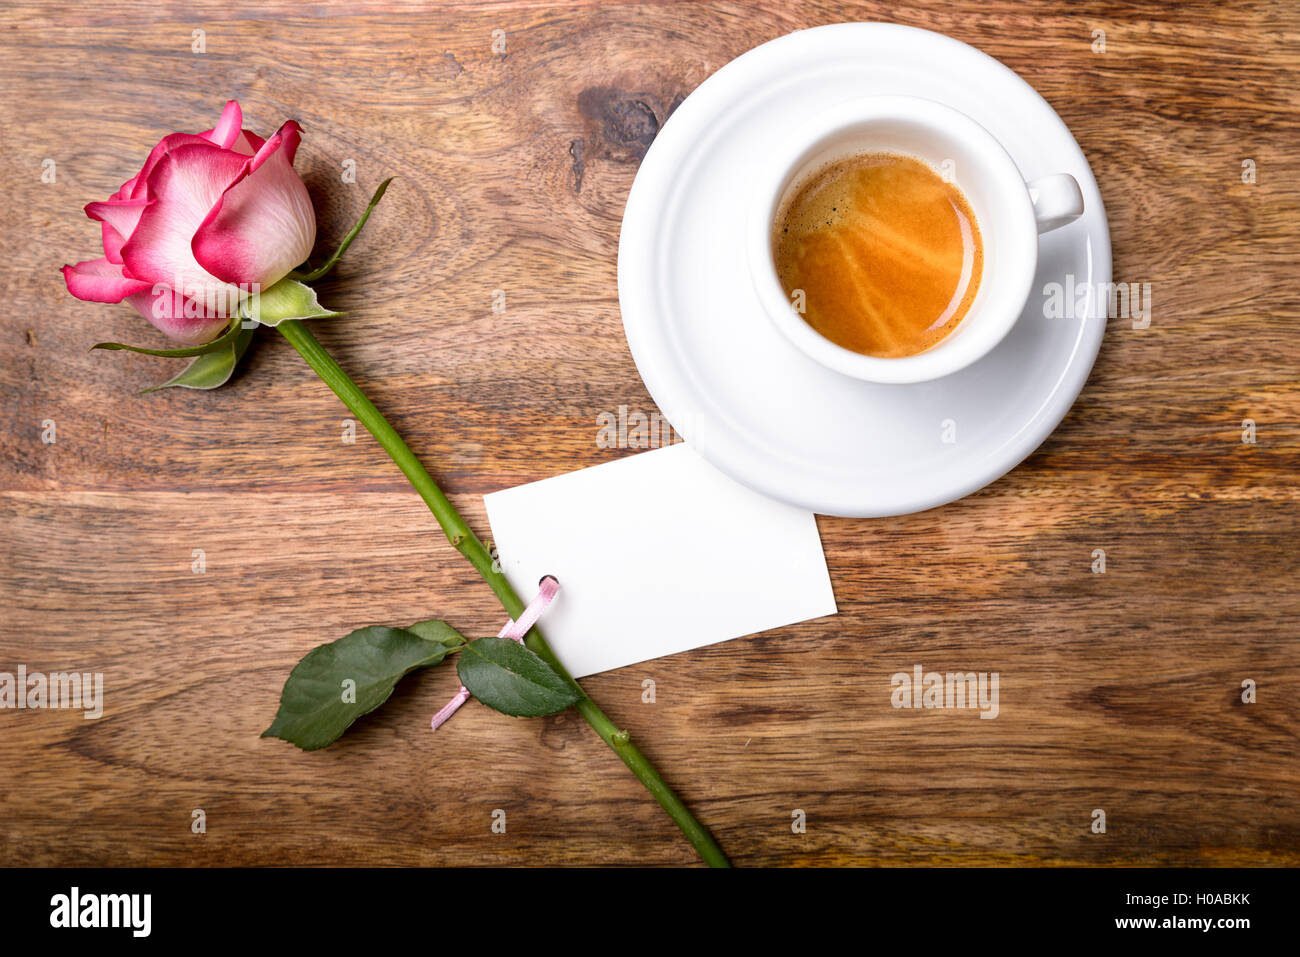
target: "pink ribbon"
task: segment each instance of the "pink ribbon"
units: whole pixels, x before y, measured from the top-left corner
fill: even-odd
[[[525,609],[518,620],[509,620],[496,637],[512,639],[522,644],[524,637],[538,620],[542,613],[559,592],[559,583],[553,576],[547,575],[540,581],[538,593]],[[454,697],[431,718],[431,729],[436,730],[450,718],[465,702],[470,696],[468,689],[462,685]]]

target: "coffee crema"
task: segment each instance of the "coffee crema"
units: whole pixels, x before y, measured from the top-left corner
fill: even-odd
[[[873,357],[898,358],[917,354],[934,346],[952,332],[966,315],[979,287],[984,257],[979,227],[964,194],[925,163],[913,157],[888,153],[865,153],[838,160],[809,175],[779,213],[774,227],[773,250],[779,282],[796,307],[802,304],[804,320],[824,337],[847,349]]]

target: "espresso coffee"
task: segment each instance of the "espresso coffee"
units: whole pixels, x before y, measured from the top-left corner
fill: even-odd
[[[969,309],[979,287],[984,258],[979,227],[964,194],[925,163],[910,156],[870,152],[841,159],[809,175],[778,214],[772,241],[779,282],[807,323],[832,342],[867,356],[895,358],[918,354],[936,345],[957,327]]]

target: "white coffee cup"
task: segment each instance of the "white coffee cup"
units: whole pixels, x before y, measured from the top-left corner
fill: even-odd
[[[747,229],[747,256],[752,279],[765,313],[796,347],[827,368],[858,379],[889,384],[921,382],[949,375],[975,362],[996,346],[1014,326],[1028,299],[1036,271],[1039,234],[1067,224],[1083,214],[1083,198],[1077,182],[1067,173],[1054,174],[1026,183],[1009,154],[985,128],[960,111],[934,101],[911,96],[879,95],[846,101],[816,116],[759,168]],[[982,235],[983,269],[976,296],[956,329],[925,352],[901,358],[871,357],[849,350],[825,338],[803,319],[777,280],[772,238],[778,214],[808,176],[830,163],[852,155],[876,152],[909,155],[925,162],[942,175],[947,173],[969,202]]]

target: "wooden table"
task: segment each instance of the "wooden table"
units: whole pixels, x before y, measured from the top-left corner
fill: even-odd
[[[311,755],[258,735],[273,717],[285,674],[307,649],[364,624],[444,616],[471,634],[496,633],[504,615],[369,435],[342,442],[344,409],[280,337],[265,333],[230,387],[136,395],[178,368],[176,360],[86,351],[97,340],[150,341],[152,333],[129,308],[81,303],[65,292],[58,266],[100,254],[81,205],[111,193],[165,131],[207,129],[231,95],[262,134],[295,116],[307,131],[298,161],[318,206],[320,251],[333,247],[382,177],[399,178],[322,298],[351,316],[315,326],[320,337],[396,424],[484,536],[483,493],[633,454],[596,446],[599,412],[654,409],[626,348],[615,293],[621,208],[644,150],[676,104],[713,71],[749,48],[803,26],[883,18],[945,32],[995,55],[1034,85],[1071,126],[1097,174],[1112,226],[1116,280],[1152,284],[1151,328],[1113,320],[1087,388],[1061,426],[1025,464],[981,492],[938,510],[886,520],[819,519],[841,614],[595,677],[586,688],[645,748],[739,865],[924,864],[1294,864],[1300,862],[1298,444],[1299,9],[1289,2],[1128,5],[1057,3],[492,3],[295,5],[262,3],[11,4],[0,14],[7,193],[3,262],[0,670],[103,672],[107,702],[99,721],[65,710],[0,711],[0,862],[11,864],[692,864],[695,855],[623,767],[574,714],[516,722],[472,704],[436,736],[426,722],[456,686],[451,669],[418,676],[337,745]],[[893,709],[889,676],[915,666],[1000,673],[1001,715]],[[493,810],[507,810],[507,833],[491,833]]]

